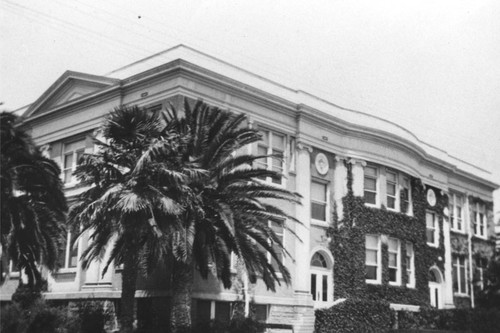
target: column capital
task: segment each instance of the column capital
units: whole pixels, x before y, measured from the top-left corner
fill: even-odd
[[[348,160],[348,164],[349,163],[354,165],[359,163],[360,164],[364,167],[367,165],[366,161],[359,159],[351,158]]]
[[[40,151],[42,155],[43,156],[49,158],[50,158],[50,152],[52,148],[51,144],[45,144],[40,147]]]
[[[335,156],[335,160],[338,162],[343,161],[348,161],[349,158],[346,156],[336,154]]]
[[[297,149],[301,150],[305,150],[309,152],[310,153],[314,152],[313,151],[312,147],[311,146],[306,144],[302,142],[298,142],[296,145]]]

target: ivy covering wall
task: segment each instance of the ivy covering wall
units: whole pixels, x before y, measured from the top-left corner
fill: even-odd
[[[347,186],[348,190],[347,194],[343,199],[343,219],[339,220],[334,216],[334,222],[329,231],[332,240],[330,249],[335,259],[334,271],[335,287],[334,299],[345,298],[359,298],[375,300],[382,300],[392,303],[411,304],[425,306],[429,306],[428,272],[431,267],[436,265],[444,275],[443,208],[448,206],[448,197],[439,190],[433,187],[437,199],[434,208],[428,205],[426,199],[426,190],[430,187],[424,187],[420,179],[411,178],[411,201],[413,216],[398,212],[388,211],[385,207],[373,208],[365,205],[363,197],[354,196],[352,186],[352,170],[350,164],[346,164],[348,172]],[[394,286],[389,284],[389,275],[388,262],[389,258],[387,242],[382,242],[382,284],[366,284],[365,279],[365,238],[366,234],[376,234],[399,239],[401,246],[401,286]],[[434,211],[438,217],[439,233],[439,244],[437,248],[428,246],[426,242],[426,211]],[[415,278],[416,282],[414,288],[407,287],[406,262],[406,242],[412,243],[415,255]],[[406,211],[405,207],[401,207],[401,211]]]

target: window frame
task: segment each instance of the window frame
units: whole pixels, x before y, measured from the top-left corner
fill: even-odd
[[[210,316],[209,320],[211,321],[216,320],[217,306],[218,303],[229,303],[228,324],[231,319],[231,315],[233,307],[233,302],[229,301],[216,300],[206,299],[198,299],[195,301],[200,302],[200,301],[205,302],[210,302]],[[196,321],[199,325],[199,323],[205,323],[201,321],[199,321],[199,317],[197,312],[196,315]],[[198,309],[198,305],[197,303],[197,307]]]
[[[75,272],[79,268],[80,262],[80,251],[81,245],[80,243],[81,239],[79,236],[76,240],[74,245],[76,246],[76,254],[77,262],[75,266],[70,266],[72,257],[71,255],[72,249],[72,237],[74,233],[73,234],[69,229],[66,234],[66,237],[63,255],[64,255],[64,264],[59,268],[58,272],[63,273],[71,272]]]
[[[388,262],[388,270],[396,268],[396,281],[390,281],[390,274],[389,277],[389,285],[401,285],[401,241],[398,239],[389,237],[388,240],[388,255],[392,254],[396,254],[396,266],[391,268],[390,263],[390,259]],[[396,241],[397,246],[396,251],[391,251],[390,244],[390,240]]]
[[[400,211],[400,203],[399,196],[400,198],[400,193],[399,186],[400,188],[399,179],[399,173],[396,171],[389,168],[385,168],[385,185],[386,183],[385,192],[385,200],[386,208],[391,211]],[[389,183],[393,184],[395,192],[393,196],[390,196],[387,190]],[[393,198],[394,200],[394,208],[389,207],[388,203],[389,201],[389,197]],[[389,180],[387,176],[388,173],[392,174],[396,177],[394,182]]]
[[[414,247],[413,243],[409,242],[406,242],[405,245],[406,256],[405,261],[406,267],[407,281],[406,286],[410,288],[415,288],[416,284],[415,265],[415,256]],[[411,255],[408,255],[409,252],[411,252]],[[411,248],[411,251],[409,251],[409,248]],[[409,263],[408,261],[409,258]]]
[[[377,166],[373,164],[369,163],[368,162],[364,169],[363,188],[363,197],[365,201],[365,205],[373,207],[379,207],[380,205],[380,187],[379,183],[380,175],[380,168]],[[368,189],[367,190],[366,183],[365,183],[367,178],[371,180],[375,179],[375,191]],[[365,193],[367,192],[376,194],[375,195],[375,203],[367,202]],[[369,175],[366,174],[366,168],[370,168],[375,170],[375,176]]]
[[[432,211],[426,211],[426,242],[428,246],[435,247],[439,247],[439,240],[440,242],[439,235],[439,222],[438,217],[436,213]],[[434,243],[430,243],[427,237],[427,232],[430,228],[427,224],[427,215],[429,214],[433,216],[434,228],[432,228],[434,233]]]
[[[281,223],[282,232],[281,233],[281,241],[283,245],[284,248],[285,244],[285,224],[286,220],[277,219],[273,222],[277,222]],[[272,257],[270,252],[268,250],[267,255],[267,257],[268,263],[272,265],[273,263],[274,258]],[[281,250],[281,261],[285,266],[285,255],[284,250]],[[268,227],[272,229],[272,224],[273,220],[269,218],[268,223]],[[282,276],[281,272],[277,271],[275,271],[279,278],[280,277]],[[268,238],[268,242],[270,242],[272,247],[272,240]],[[276,236],[280,234],[275,232]]]
[[[486,208],[484,204],[476,203],[473,208],[472,213],[473,211],[473,222],[474,228],[473,232],[474,236],[478,237],[482,239],[487,239],[487,213]],[[482,232],[479,231],[482,229]]]
[[[458,255],[454,255],[452,258],[452,288],[454,295],[469,296],[468,276],[467,271],[468,261],[466,257]],[[463,266],[464,270],[464,276],[465,284],[464,282],[465,291],[461,291],[461,282],[462,282],[460,270]],[[454,283],[454,273],[456,273],[457,291],[455,290]],[[463,265],[460,263],[460,259],[463,259]]]
[[[465,226],[465,222],[463,217],[464,209],[463,209],[465,201],[463,200],[464,196],[462,194],[454,193],[450,193],[450,214],[449,218],[451,223],[450,224],[451,230],[455,232],[462,233],[466,233]],[[460,214],[457,213],[460,211]],[[457,209],[460,208],[460,210]]]
[[[287,134],[264,127],[258,126],[257,128],[259,132],[267,134],[267,145],[263,140],[259,140],[256,144],[256,154],[261,155],[259,152],[259,148],[263,148],[266,149],[266,153],[262,155],[272,155],[274,150],[278,150],[273,145],[273,137],[278,136],[283,137],[283,150],[279,152],[283,153],[282,154],[280,171],[282,176],[279,183],[275,182],[272,177],[266,177],[266,179],[259,179],[262,181],[271,184],[275,186],[284,187],[286,186],[286,177],[288,174],[287,161],[289,157],[289,147],[290,138]],[[273,160],[277,159],[276,157],[268,156],[265,158],[265,162],[260,159],[255,161],[256,166],[268,170],[274,170]]]
[[[381,284],[382,280],[382,261],[381,254],[382,250],[381,237],[380,235],[371,234],[367,234],[366,236],[365,234],[365,282],[371,284]],[[377,275],[376,279],[368,279],[367,280],[366,275],[367,257],[366,253],[368,249],[373,251],[376,249],[372,248],[367,248],[366,241],[366,240],[368,236],[377,238],[377,250],[376,248],[377,254],[377,266],[376,264],[377,271],[376,275]],[[375,267],[372,265],[368,265],[373,267]]]
[[[76,185],[79,183],[74,174],[78,165],[78,159],[79,153],[81,153],[80,157],[87,153],[86,137],[78,137],[70,140],[64,141],[62,142],[61,153],[61,177],[64,187],[71,187]],[[71,166],[66,167],[66,156],[68,156],[71,155],[72,161]],[[66,147],[73,144],[77,145],[76,149],[66,151]],[[70,180],[66,182],[66,172],[71,172]],[[80,142],[83,145],[80,148]]]
[[[324,225],[328,225],[330,222],[330,193],[329,182],[323,180],[315,177],[311,178],[310,201],[311,208],[310,215],[310,219],[313,224]],[[325,194],[325,202],[320,202],[312,199],[312,184],[314,183],[324,186],[325,191],[324,196]],[[312,206],[313,202],[317,204],[324,204],[324,208],[325,220],[315,219],[313,216]]]

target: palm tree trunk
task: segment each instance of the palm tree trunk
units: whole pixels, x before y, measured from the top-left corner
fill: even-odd
[[[137,251],[134,246],[129,246],[125,252],[123,265],[122,278],[121,310],[120,319],[120,333],[133,333],[134,309],[135,293],[136,289],[137,273]]]
[[[170,325],[171,333],[181,333],[188,332],[191,328],[191,301],[193,282],[193,269],[190,263],[175,262],[173,264],[172,298],[171,302],[170,321]]]

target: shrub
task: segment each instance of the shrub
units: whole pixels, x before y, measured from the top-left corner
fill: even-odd
[[[315,333],[322,333],[340,332],[345,333],[368,333],[373,332],[375,333],[388,332],[390,328],[391,318],[392,312],[387,301],[377,301],[349,299],[341,303],[335,305],[328,309],[316,310]]]
[[[500,309],[483,309],[479,308],[473,309],[461,309],[443,310],[424,308],[419,312],[398,311],[398,329],[426,329],[449,330],[458,330],[479,333],[489,333],[497,332],[500,325]]]
[[[80,328],[80,333],[105,333],[106,323],[112,318],[112,314],[109,310],[104,308],[103,303],[98,301],[87,301],[78,303],[76,311],[79,320]]]

